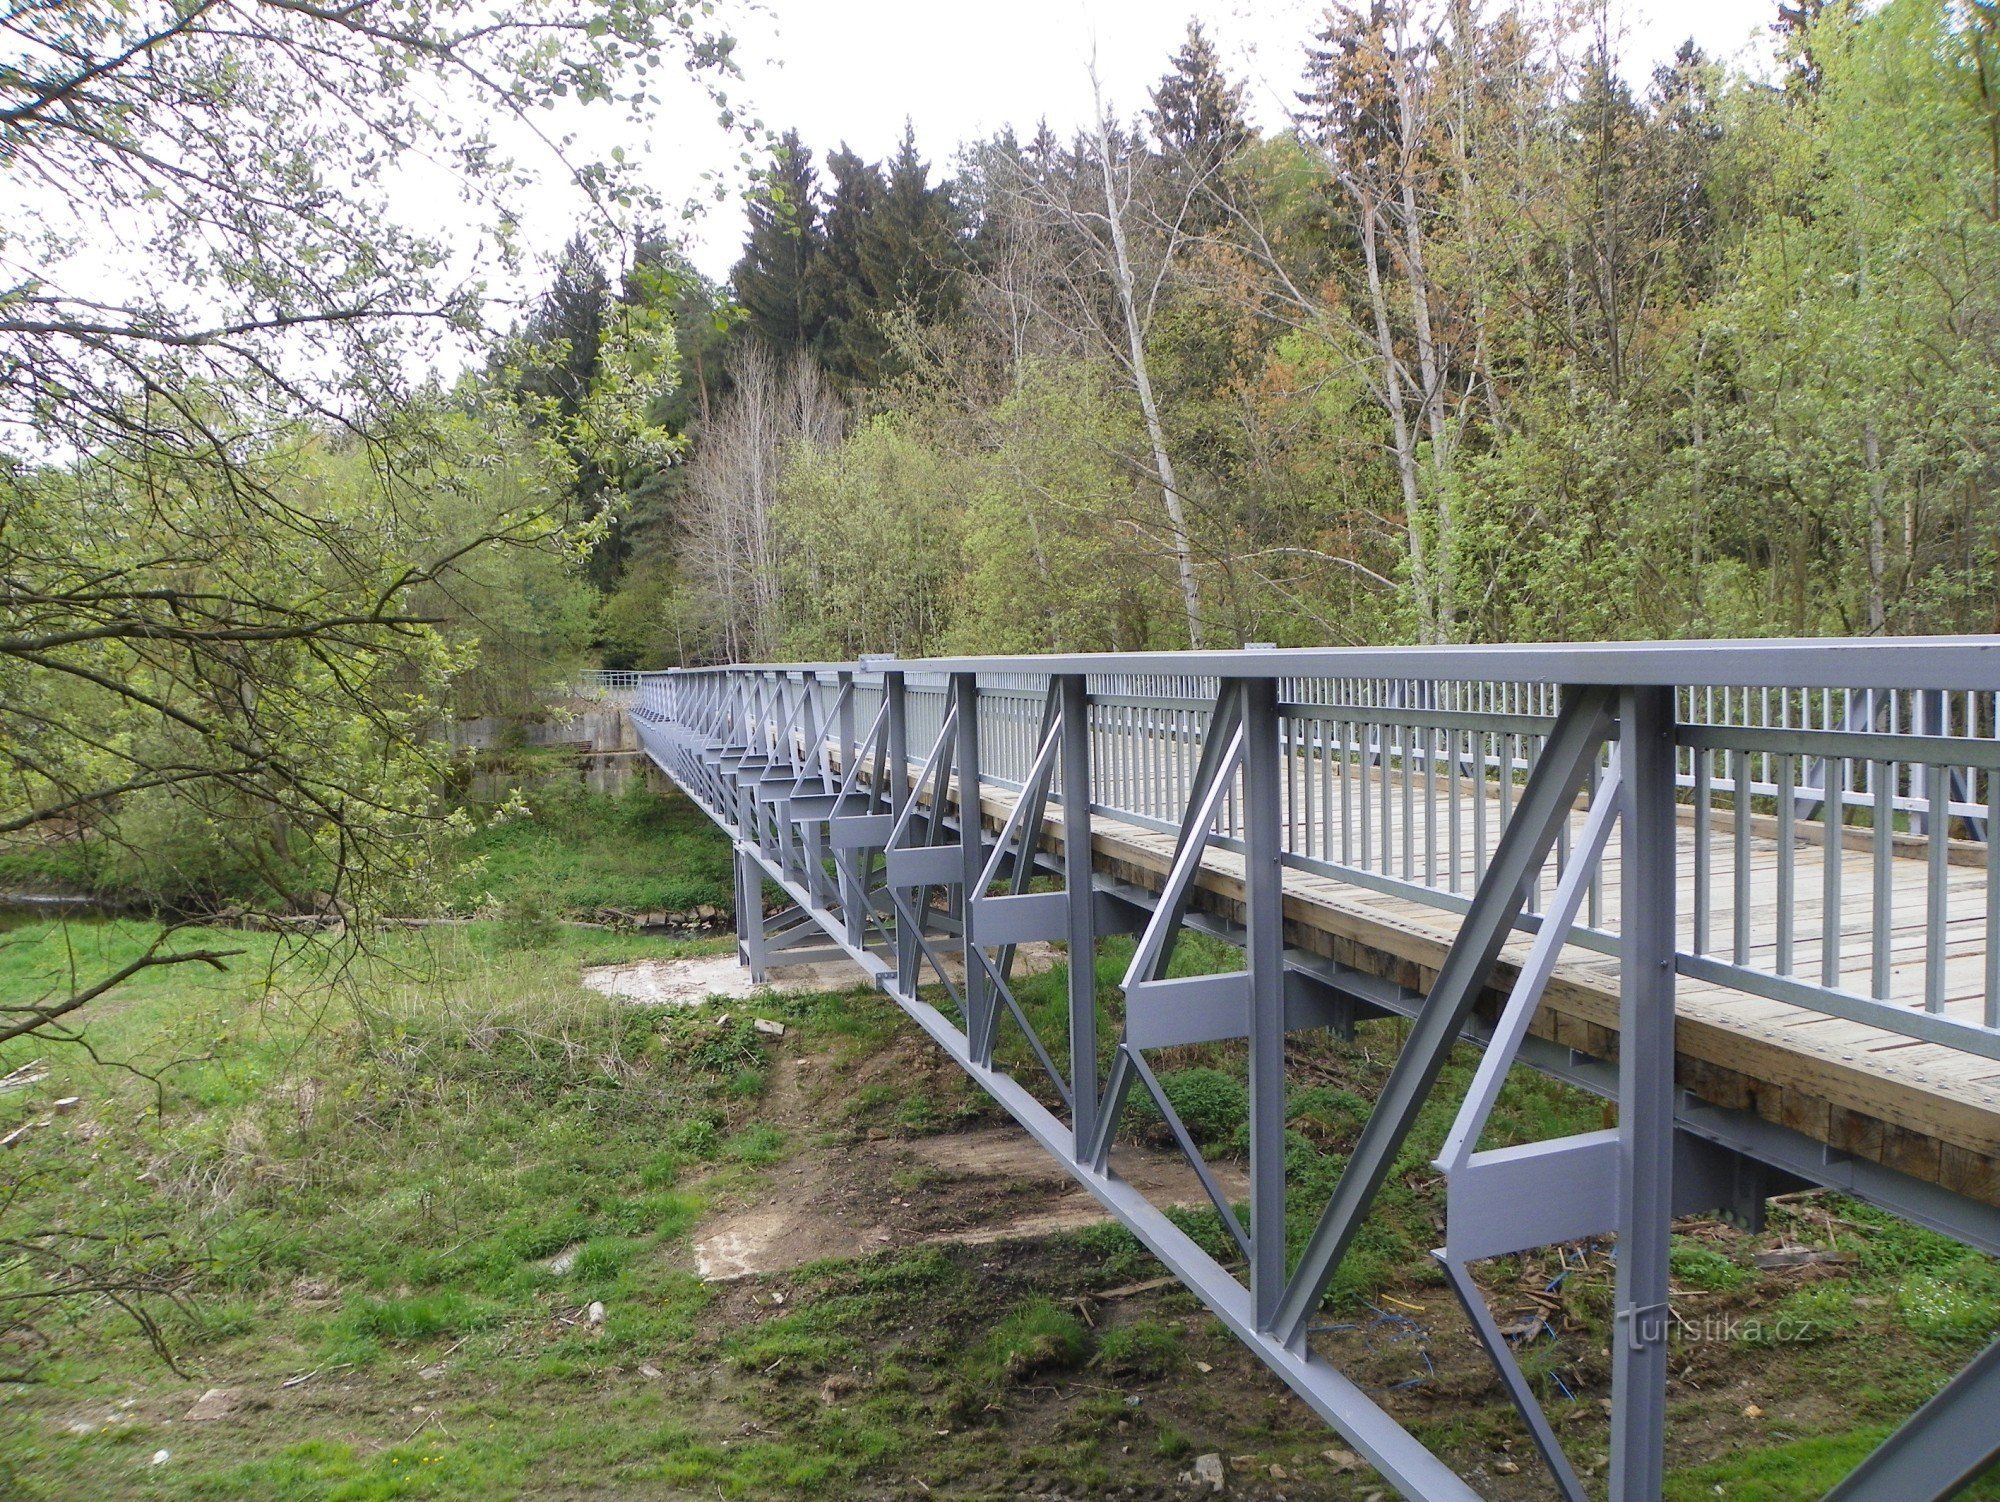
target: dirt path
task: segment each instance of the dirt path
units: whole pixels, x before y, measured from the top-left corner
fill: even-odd
[[[772,1189],[758,1202],[726,1209],[700,1228],[692,1249],[696,1270],[711,1281],[782,1272],[816,1260],[936,1243],[982,1245],[1076,1229],[1110,1219],[1085,1190],[1024,1132],[1011,1124],[909,1139],[871,1133],[835,1146],[810,1147],[774,1171]],[[775,1064],[761,1114],[767,1121],[797,1129],[828,1124],[823,1103],[841,1094],[845,1084],[828,1061],[785,1050]],[[1114,1170],[1162,1207],[1209,1203],[1194,1171],[1177,1154],[1122,1148],[1113,1157]],[[1243,1167],[1224,1162],[1213,1169],[1223,1192],[1234,1200],[1248,1197]]]

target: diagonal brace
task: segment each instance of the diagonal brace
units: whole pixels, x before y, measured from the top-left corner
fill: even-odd
[[[1521,914],[1531,886],[1596,763],[1600,747],[1610,732],[1612,694],[1600,686],[1566,691],[1565,702],[1444,962],[1330,1199],[1306,1245],[1279,1304],[1273,1327],[1288,1346],[1299,1346],[1340,1262],[1390,1171]]]

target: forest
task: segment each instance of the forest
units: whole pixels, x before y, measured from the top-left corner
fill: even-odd
[[[1299,50],[1295,126],[1257,131],[1214,40],[1193,26],[1142,110],[1065,139],[1030,126],[960,146],[935,169],[911,137],[885,162],[786,135],[728,287],[681,281],[684,381],[670,425],[686,443],[669,470],[627,478],[597,579],[607,589],[597,643],[616,664],[1175,647],[1989,631],[1995,628],[1996,305],[2000,296],[2000,115],[1993,6],[1790,5],[1774,16],[1782,70],[1769,80],[1735,74],[1688,46],[1641,83],[1623,78],[1600,35],[1553,8],[1336,6]],[[599,320],[626,303],[578,241],[534,327],[569,353],[571,390],[588,389]],[[689,315],[723,308],[727,333]]]

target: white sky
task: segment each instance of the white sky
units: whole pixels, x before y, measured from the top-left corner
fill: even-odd
[[[879,0],[767,0],[766,12],[738,21],[743,79],[734,94],[773,129],[797,128],[818,161],[843,141],[870,161],[893,151],[909,119],[922,152],[937,170],[948,169],[955,146],[1012,124],[1026,134],[1045,116],[1060,136],[1085,123],[1091,111],[1087,67],[1094,53],[1107,99],[1126,115],[1140,110],[1182,40],[1187,19],[1198,16],[1235,74],[1250,80],[1249,101],[1266,128],[1282,125],[1299,81],[1304,47],[1324,9],[1323,0]],[[1776,0],[1614,0],[1613,20],[1625,27],[1625,73],[1640,82],[1690,34],[1709,53],[1760,71]],[[732,154],[701,108],[669,96],[651,153],[653,179],[674,203],[698,192],[701,172]],[[692,249],[700,269],[719,278],[739,253],[744,224],[740,203],[714,204],[694,230]]]

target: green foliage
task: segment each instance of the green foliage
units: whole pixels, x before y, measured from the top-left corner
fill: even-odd
[[[1103,1368],[1124,1378],[1143,1380],[1159,1379],[1179,1369],[1183,1363],[1186,1338],[1185,1329],[1177,1330],[1152,1320],[1112,1326],[1098,1337],[1096,1359]]]
[[[1034,1375],[1076,1369],[1090,1357],[1092,1346],[1089,1330],[1075,1314],[1063,1309],[1047,1298],[1036,1298],[1018,1307],[999,1322],[972,1356],[972,1370],[977,1377],[991,1385],[1012,1384]]]
[[[341,1322],[346,1333],[368,1336],[399,1345],[440,1336],[462,1334],[485,1327],[497,1317],[497,1310],[480,1304],[453,1290],[401,1298],[360,1298],[350,1305]]]
[[[545,917],[595,917],[604,907],[631,913],[667,911],[684,914],[706,904],[721,913],[733,912],[733,860],[727,840],[697,807],[681,797],[654,794],[637,778],[618,796],[589,793],[574,772],[560,765],[538,781],[526,779],[525,812],[496,811],[457,838],[440,893],[447,907],[463,913],[496,906],[504,916],[516,911]]]
[[[1944,1342],[1986,1343],[2000,1333],[2000,1276],[1988,1258],[1967,1257],[1945,1274],[1916,1274],[1903,1281],[1897,1292],[1897,1311],[1912,1331],[1923,1338]]]
[[[1228,1141],[1247,1121],[1248,1091],[1242,1080],[1211,1067],[1197,1066],[1160,1072],[1161,1090],[1198,1145]],[[1148,1096],[1135,1095],[1132,1108],[1135,1119],[1144,1119],[1148,1112],[1157,1120],[1159,1115]]]
[[[922,656],[939,646],[956,596],[959,513],[951,498],[958,487],[949,461],[894,422],[879,420],[861,426],[838,447],[823,454],[804,454],[789,472],[778,520],[786,560],[781,571],[788,651],[802,658],[851,659],[867,651]]]
[[[1672,1277],[1686,1287],[1710,1291],[1727,1291],[1742,1287],[1754,1278],[1752,1272],[1714,1249],[1697,1245],[1677,1242],[1670,1251],[1670,1266]]]

